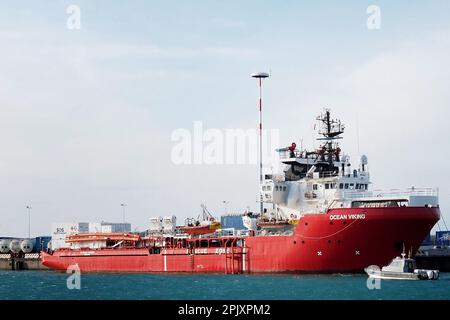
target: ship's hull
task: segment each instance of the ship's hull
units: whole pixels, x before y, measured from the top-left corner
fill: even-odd
[[[151,253],[145,248],[122,248],[91,250],[57,250],[52,254],[42,253],[42,264],[54,269],[65,270],[72,265],[77,265],[82,272],[166,272],[229,273],[278,273],[299,272],[320,273],[343,272],[361,272],[369,265],[385,266],[396,256],[400,254],[404,248],[414,254],[427,234],[438,220],[440,215],[439,208],[415,207],[396,207],[394,208],[374,208],[332,209],[328,213],[307,215],[299,220],[292,235],[252,236],[244,237],[244,247],[195,248],[163,249],[157,253]]]

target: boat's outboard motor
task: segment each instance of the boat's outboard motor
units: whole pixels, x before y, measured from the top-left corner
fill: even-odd
[[[439,271],[437,270],[427,270],[426,273],[427,273],[428,279],[433,280],[434,280],[438,279],[439,275]]]

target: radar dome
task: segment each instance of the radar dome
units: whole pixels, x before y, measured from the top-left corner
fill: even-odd
[[[10,242],[9,247],[11,251],[11,252],[15,253],[19,253],[21,249],[21,242],[19,240],[15,239]]]
[[[9,253],[10,249],[9,247],[10,241],[11,240],[3,239],[1,240],[0,241],[0,253],[4,254]]]
[[[361,158],[361,164],[366,165],[368,164],[368,159],[366,155],[362,155]]]
[[[31,240],[25,239],[27,240],[23,240],[20,245],[21,250],[25,253],[29,253],[32,252],[33,248],[33,244]]]

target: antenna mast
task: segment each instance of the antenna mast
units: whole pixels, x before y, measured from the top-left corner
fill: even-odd
[[[336,142],[335,144],[333,140],[342,139],[340,135],[344,133],[345,126],[341,122],[340,120],[334,119],[331,118],[329,109],[325,109],[325,112],[316,118],[320,122],[321,126],[318,133],[323,136],[316,140],[324,140],[325,144],[319,152],[320,152],[323,158],[326,152],[327,156],[327,161],[331,167],[333,164],[333,154],[338,158],[340,150]],[[335,160],[339,161],[338,159]]]
[[[263,182],[262,163],[262,129],[263,131],[262,122],[262,79],[268,78],[270,74],[263,72],[257,72],[259,73],[255,73],[251,74],[251,77],[256,78],[259,80],[259,163],[260,185],[260,189]],[[260,211],[261,217],[263,214],[263,197],[261,191],[262,190],[259,190],[260,200]]]

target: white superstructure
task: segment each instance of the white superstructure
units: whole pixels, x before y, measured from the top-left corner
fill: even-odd
[[[349,155],[345,154],[341,155],[341,150],[337,141],[342,138],[344,126],[339,120],[331,119],[329,110],[325,109],[324,113],[317,117],[320,126],[318,138],[322,143],[318,149],[311,151],[303,149],[298,149],[295,143],[288,147],[277,150],[280,156],[280,161],[285,167],[282,174],[266,174],[260,190],[263,202],[272,204],[272,208],[267,209],[267,217],[281,217],[281,219],[299,219],[303,214],[316,213],[324,213],[331,207],[395,206],[408,205],[413,206],[438,205],[438,191],[433,189],[420,189],[412,188],[405,191],[394,190],[388,193],[384,193],[373,189],[371,185],[367,156],[361,156],[358,168],[352,167]]]

